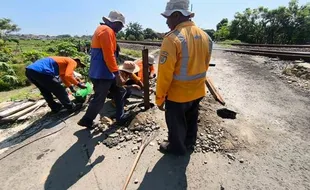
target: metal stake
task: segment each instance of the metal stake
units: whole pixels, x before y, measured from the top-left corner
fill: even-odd
[[[149,88],[149,74],[148,57],[148,49],[144,49],[142,50],[143,66],[143,77],[144,93],[144,104],[145,110],[146,110],[150,109],[150,105]]]

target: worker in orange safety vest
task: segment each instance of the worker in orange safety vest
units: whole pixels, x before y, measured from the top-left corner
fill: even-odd
[[[209,65],[213,43],[210,37],[202,30],[195,25],[190,19],[195,15],[188,10],[189,4],[189,0],[171,0],[167,3],[166,10],[162,15],[167,19],[167,25],[171,30],[164,38],[160,51],[156,92],[156,103],[161,111],[165,111],[165,117],[168,128],[168,142],[163,142],[160,146],[160,151],[164,153],[170,153],[180,155],[184,155],[190,147],[191,149],[196,142],[198,126],[198,110],[200,102],[206,93],[206,87],[205,83],[206,75]]]
[[[156,63],[155,59],[153,55],[149,55],[148,58],[149,74],[149,78],[152,79],[156,77],[155,69],[154,68],[154,64]],[[143,62],[142,60],[138,60],[134,63],[136,63],[140,69],[138,73],[137,74],[137,75],[143,83]]]
[[[86,86],[74,77],[74,70],[79,67],[86,67],[79,59],[73,59],[69,57],[56,56],[53,56],[41,59],[40,59],[31,64],[27,66],[25,74],[29,81],[33,83],[40,91],[47,103],[53,113],[57,113],[61,110],[63,106],[70,111],[76,111],[76,105],[72,102],[71,102],[65,89],[61,84],[62,81],[73,93],[75,91],[73,87],[75,85],[81,88],[86,88]],[[60,102],[58,103],[54,101],[53,95],[55,95]],[[57,77],[61,77],[61,82]]]
[[[117,63],[116,55],[117,51],[116,35],[125,25],[125,17],[120,12],[116,11],[111,11],[108,17],[103,17],[104,24],[100,24],[95,31],[92,38],[91,49],[91,61],[90,65],[89,76],[94,86],[94,97],[91,101],[87,110],[85,114],[77,124],[83,127],[93,128],[93,122],[96,117],[100,111],[103,107],[107,96],[109,91],[112,93],[116,103],[116,120],[119,125],[126,123],[130,118],[130,114],[124,113],[124,105],[122,99],[127,91],[123,87],[124,80],[120,74]]]

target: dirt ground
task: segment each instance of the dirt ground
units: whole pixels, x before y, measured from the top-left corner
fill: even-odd
[[[132,177],[128,189],[154,190],[163,189],[193,190],[220,189],[236,190],[251,189],[264,189],[276,190],[289,189],[310,190],[310,99],[308,94],[295,88],[280,78],[264,65],[264,60],[251,56],[241,56],[214,50],[212,61],[217,66],[210,68],[208,74],[212,79],[227,103],[225,107],[218,104],[208,95],[202,103],[200,113],[199,136],[206,136],[210,133],[215,133],[219,135],[214,146],[214,141],[210,151],[193,153],[182,157],[160,154],[156,141],[146,148]],[[38,132],[32,131],[27,138],[20,142],[13,139],[11,144],[5,139],[0,142],[0,147],[9,149],[0,155],[0,189],[6,190],[17,189],[78,189],[93,189],[112,190],[121,189],[129,172],[136,155],[132,153],[132,149],[138,145],[133,141],[121,143],[119,149],[115,147],[110,149],[101,143],[107,137],[98,132],[88,131],[77,126],[76,122],[81,118],[84,112],[66,119],[62,117],[56,118],[57,122],[41,122]],[[156,138],[161,141],[167,137],[167,131],[164,119],[164,113],[156,109],[149,110],[150,119],[154,119],[161,126],[160,133]],[[223,107],[238,114],[235,119],[224,119],[218,116]],[[52,132],[56,134],[34,141]],[[31,142],[32,143],[11,154],[15,150]],[[206,142],[214,137],[209,137],[202,140]],[[212,150],[218,146],[217,152]]]

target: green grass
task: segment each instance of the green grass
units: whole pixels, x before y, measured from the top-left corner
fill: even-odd
[[[29,86],[27,87],[26,87],[14,90],[4,92],[0,92],[0,103],[3,102],[10,101],[21,100],[28,99],[32,99],[36,100],[41,98],[42,97],[40,94],[39,90],[34,86]]]
[[[138,58],[141,58],[142,56],[142,51],[141,50],[137,50],[125,49],[121,49],[121,53],[125,53],[124,54]]]
[[[230,45],[234,43],[241,43],[241,41],[239,40],[227,40],[223,41],[217,42],[217,44],[222,45]]]
[[[20,48],[23,52],[26,51],[38,50],[41,51],[43,47],[44,49],[49,43],[49,42],[47,39],[46,41],[40,40],[20,40],[19,42],[19,46],[14,42],[9,42],[8,45],[12,50],[20,50]]]

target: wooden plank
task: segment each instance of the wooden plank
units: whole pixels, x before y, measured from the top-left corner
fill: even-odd
[[[15,103],[13,102],[4,102],[0,103],[0,110],[4,109],[12,105],[13,104]]]
[[[14,114],[29,107],[34,105],[36,102],[29,101],[27,102],[26,102],[20,105],[18,105],[8,109],[1,112],[0,113],[0,118],[4,118]]]
[[[18,121],[26,120],[27,119],[34,114],[34,112],[38,110],[40,108],[45,104],[46,104],[46,101],[45,100],[41,100],[37,102],[34,106],[35,107],[31,112],[24,114],[26,115],[22,115],[22,116],[17,118]]]
[[[149,74],[148,57],[148,49],[144,49],[143,51],[142,49],[143,67],[143,76],[144,92],[144,104],[145,110],[151,109],[150,108],[150,104],[149,87]]]
[[[28,101],[24,100],[25,101],[13,101],[1,103],[2,104],[2,108],[0,105],[0,113],[10,108],[14,107],[18,105],[20,105]]]
[[[215,100],[219,102],[220,104],[224,105],[226,104],[222,97],[218,92],[215,87],[211,79],[207,77],[206,76],[206,80],[205,82],[207,87]]]
[[[36,104],[31,106],[16,113],[5,118],[3,119],[8,119],[15,120],[22,117],[26,117],[29,114],[33,114],[35,110],[36,110],[40,107],[45,103],[45,100],[38,100],[40,101],[36,102]]]

